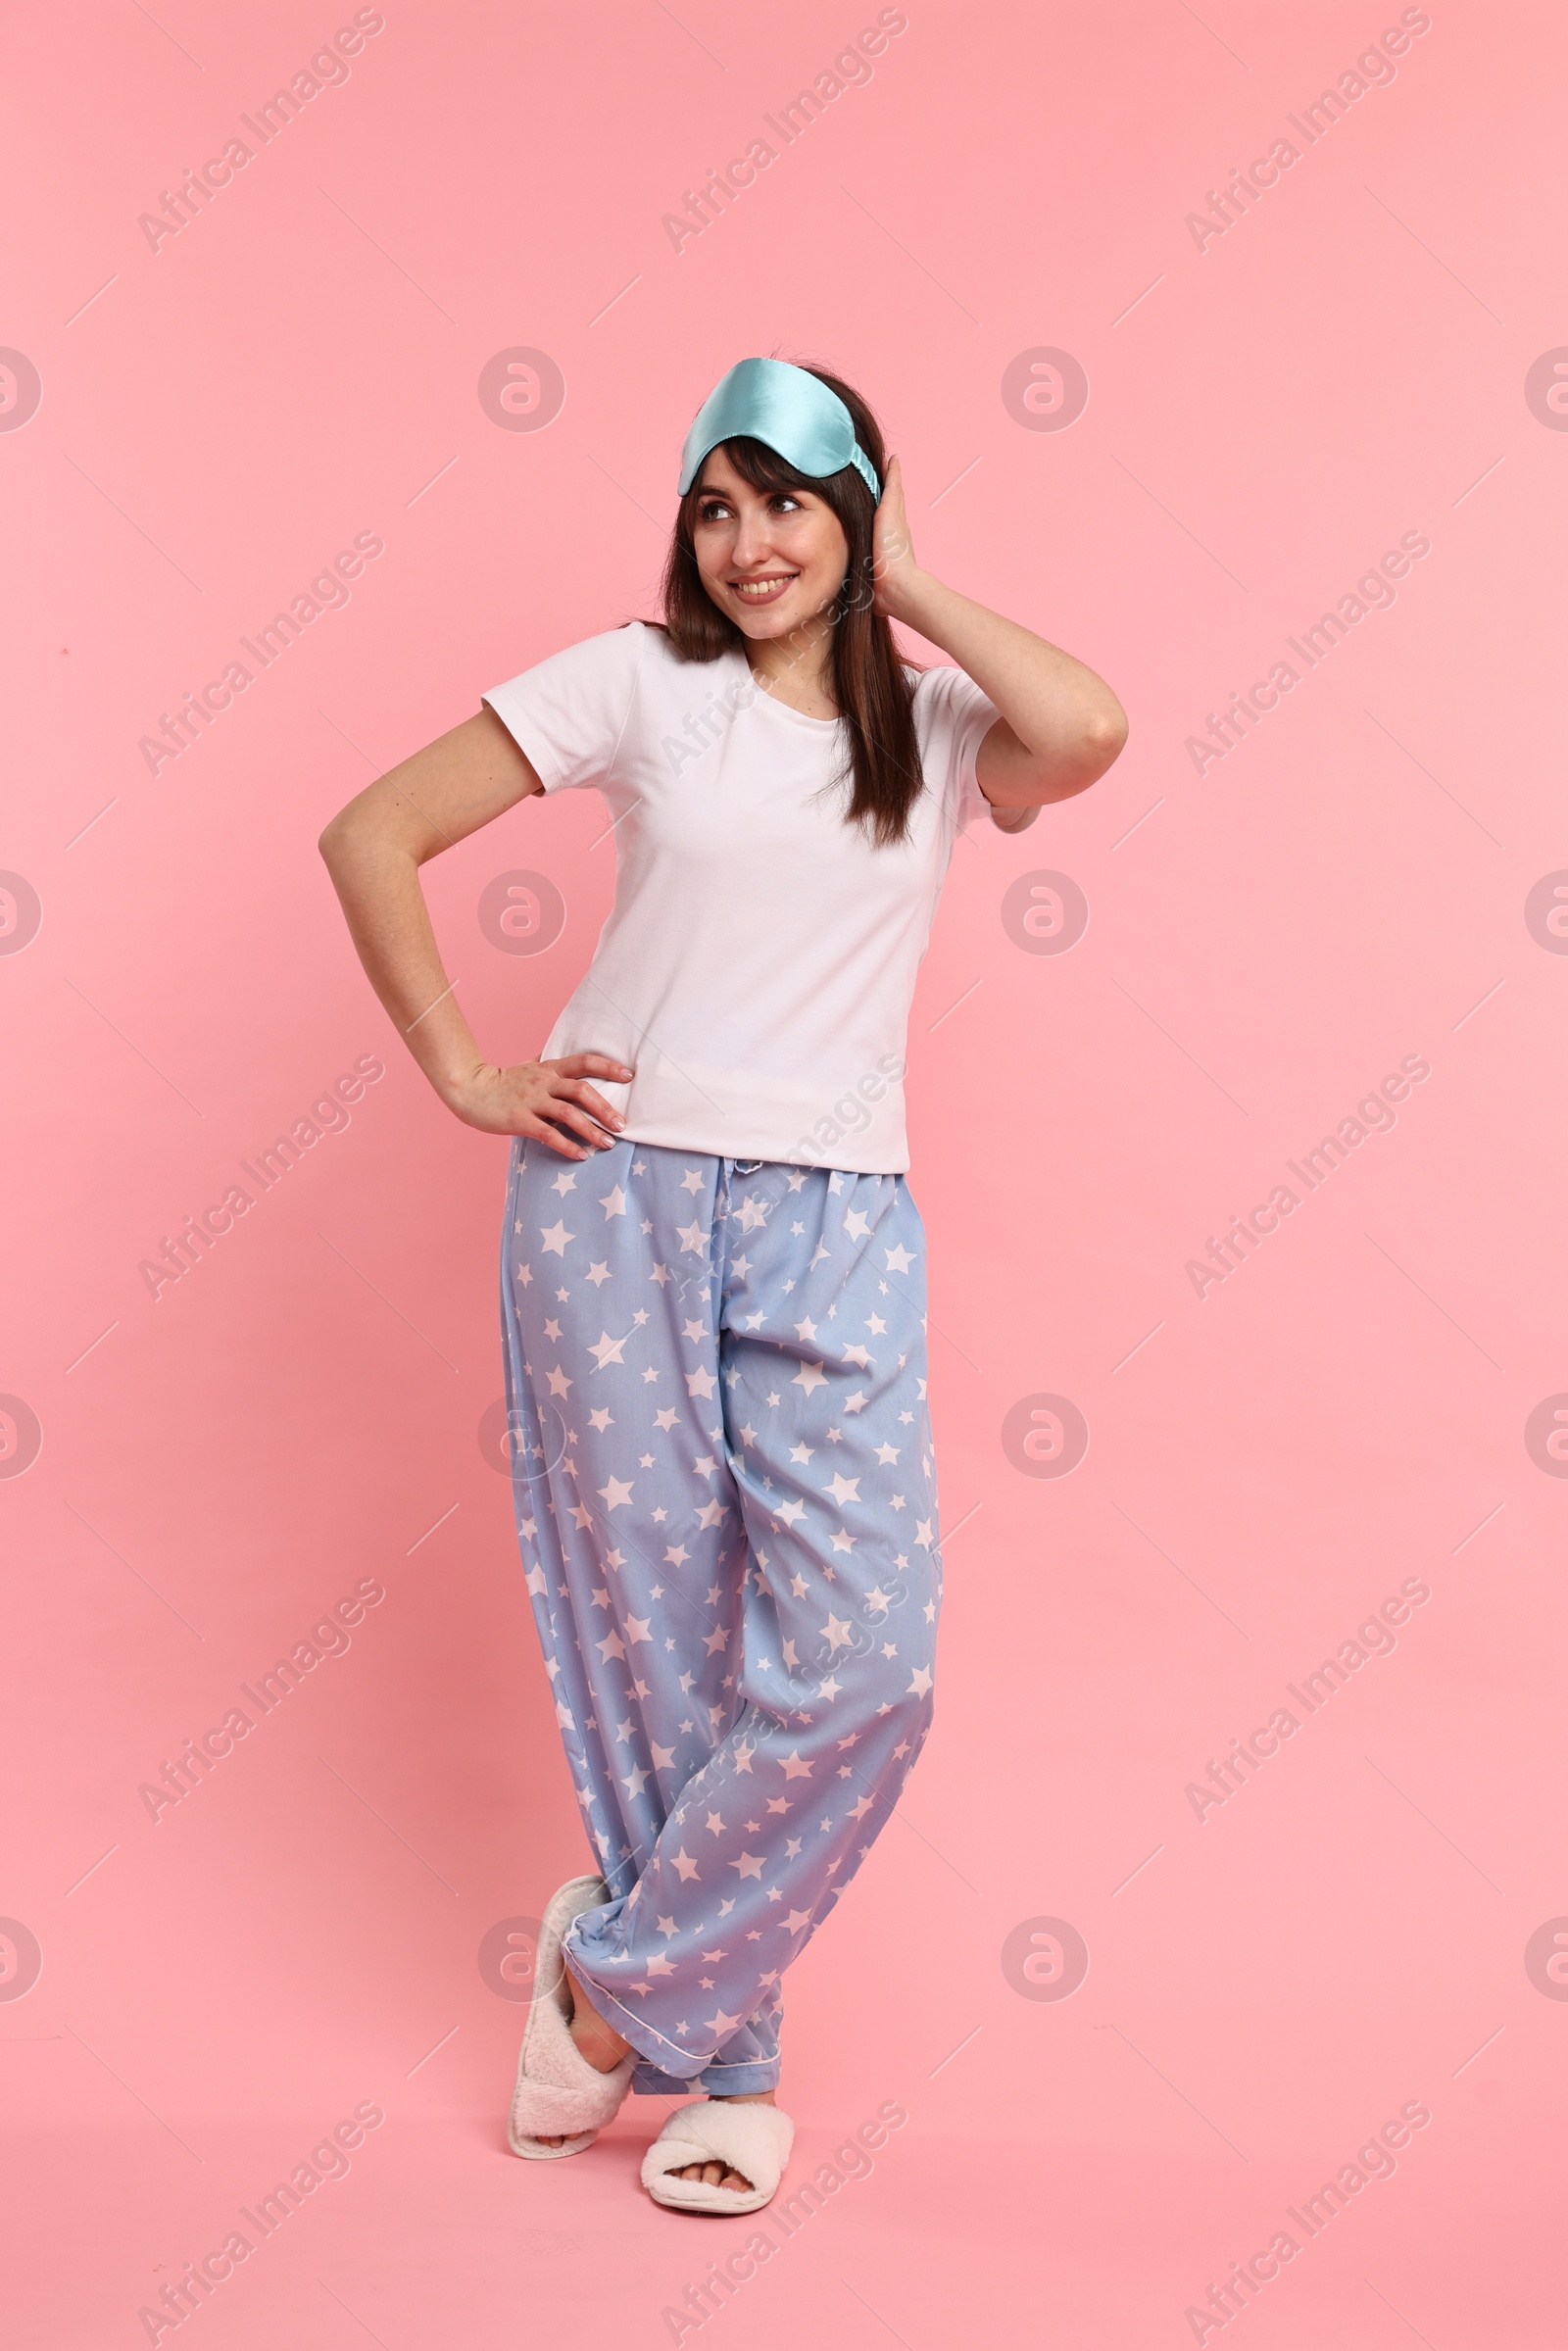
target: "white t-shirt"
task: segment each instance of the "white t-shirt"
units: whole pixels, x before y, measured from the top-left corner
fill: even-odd
[[[956,836],[990,808],[975,779],[976,751],[1000,712],[959,668],[935,666],[917,675],[913,713],[926,787],[911,809],[908,841],[884,848],[844,818],[852,786],[831,781],[846,753],[839,720],[807,716],[758,687],[739,645],[709,663],[681,662],[662,628],[635,621],[570,646],[483,696],[521,747],[547,791],[592,787],[602,792],[615,827],[615,897],[589,969],[555,1024],[540,1058],[595,1050],[635,1069],[630,1084],[593,1080],[636,1141],[722,1155],[898,1173],[908,1168],[902,1082],[909,1004]]]

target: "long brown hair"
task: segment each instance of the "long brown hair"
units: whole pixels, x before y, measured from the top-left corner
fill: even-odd
[[[836,781],[854,775],[846,822],[867,822],[878,847],[906,839],[909,811],[924,785],[913,716],[914,682],[895,646],[889,621],[874,611],[872,555],[875,507],[869,490],[856,466],[822,478],[803,475],[764,443],[745,435],[720,444],[738,474],[759,491],[806,490],[821,498],[839,518],[849,546],[845,580],[831,607],[833,691],[848,734],[849,759]],[[681,661],[710,662],[745,641],[740,626],[717,609],[702,583],[692,537],[700,502],[701,470],[678,508],[662,585],[666,634]],[[859,394],[837,376],[815,367],[807,369],[840,398],[852,415],[857,439],[882,481],[886,478],[886,449],[878,422]]]

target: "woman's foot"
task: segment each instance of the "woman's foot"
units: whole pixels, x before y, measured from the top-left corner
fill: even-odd
[[[564,1973],[572,2003],[569,2031],[575,2048],[600,2073],[610,2073],[633,2048],[596,2009],[587,1993],[568,1966]],[[687,2166],[672,2177],[722,2186],[735,2192],[751,2192],[754,2183],[745,2176],[715,2161]],[[776,2103],[776,2093],[771,2090],[758,2093],[736,2093],[731,2102]],[[537,2134],[540,2145],[558,2146],[564,2143],[565,2134]]]
[[[669,2177],[720,2186],[733,2191],[749,2193],[755,2184],[743,2175],[713,2160],[703,2164],[692,2164],[672,2173]],[[739,2093],[718,2102],[731,2103],[753,2102],[776,2105],[776,2093],[770,2090],[759,2093]]]
[[[599,2013],[581,1984],[570,1970],[565,1968],[565,1979],[572,2003],[569,2030],[573,2045],[596,2071],[606,2074],[612,2072],[633,2047]],[[567,2134],[536,2134],[539,2144],[552,2147],[563,2145]]]

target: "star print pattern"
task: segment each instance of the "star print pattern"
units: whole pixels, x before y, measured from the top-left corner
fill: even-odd
[[[559,1725],[590,1844],[612,1899],[576,1920],[565,1954],[640,2056],[635,2087],[761,2089],[777,2082],[782,1975],[858,1871],[928,1733],[941,1579],[935,1470],[925,1384],[924,1232],[905,1176],[742,1161],[623,1140],[580,1163],[520,1138],[514,1143],[503,1244],[503,1311],[518,1541]]]

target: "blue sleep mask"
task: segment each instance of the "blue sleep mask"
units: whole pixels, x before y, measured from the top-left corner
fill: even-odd
[[[708,454],[722,442],[742,435],[760,440],[804,475],[819,479],[854,465],[879,504],[881,491],[874,466],[857,441],[852,415],[842,400],[813,374],[789,363],[767,358],[747,358],[736,364],[710,392],[690,428],[682,452],[678,491],[683,497],[693,484]]]

